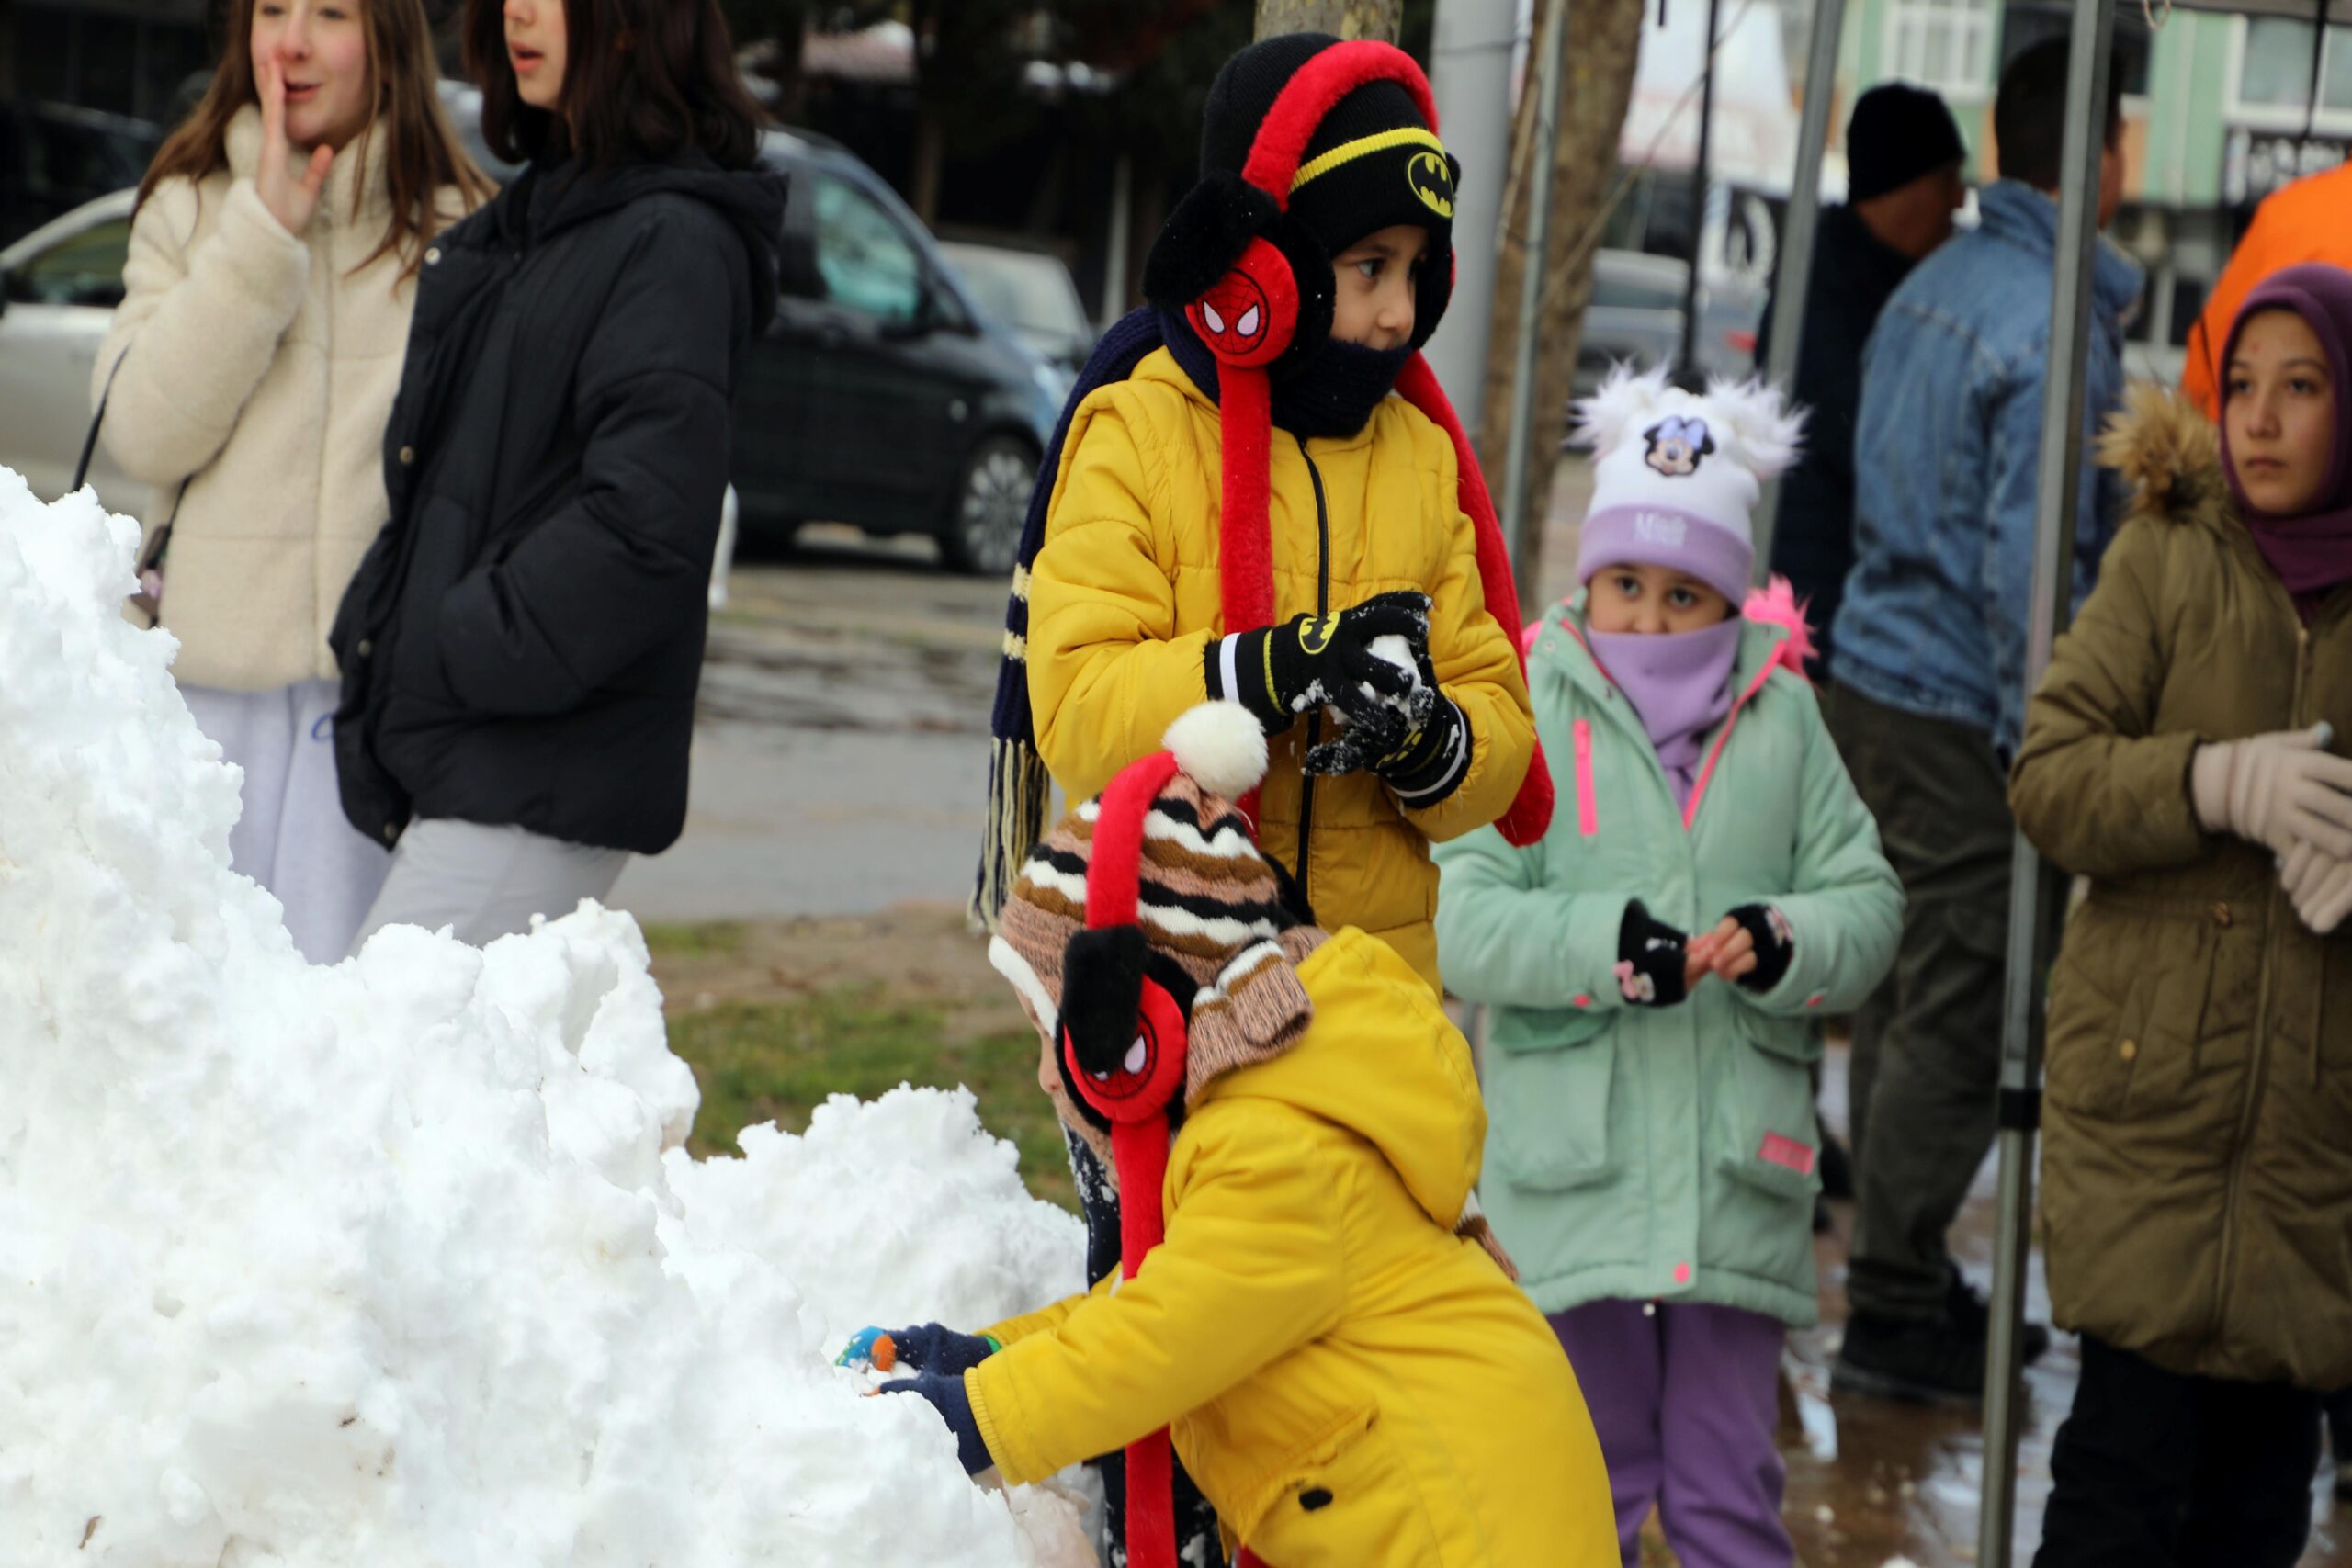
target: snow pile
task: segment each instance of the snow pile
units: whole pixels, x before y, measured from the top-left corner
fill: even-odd
[[[593,907],[481,952],[413,930],[388,930],[354,964],[312,970],[294,952],[270,897],[226,869],[236,777],[196,731],[167,675],[171,640],[121,621],[136,529],[81,495],[45,508],[0,468],[0,1563],[247,1568],[792,1563],[802,1568],[1002,1568],[1091,1562],[1058,1496],[984,1492],[963,1478],[949,1433],[921,1400],[871,1398],[823,1359],[858,1323],[937,1316],[971,1326],[1046,1299],[1080,1274],[1080,1229],[1022,1191],[1010,1148],[980,1134],[968,1096],[919,1090],[825,1107],[808,1138],[754,1134],[749,1158],[697,1165],[678,1149],[697,1099],[689,1071],[668,1052],[641,938],[628,918]]]

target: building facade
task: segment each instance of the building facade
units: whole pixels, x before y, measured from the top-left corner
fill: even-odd
[[[2118,9],[2118,64],[2124,80],[2125,209],[2110,233],[2148,266],[2150,284],[2134,333],[2138,370],[2162,375],[2173,370],[2210,286],[2260,197],[2294,177],[2341,163],[2352,149],[2352,26],[2330,26],[2323,41],[2308,21],[2172,11],[2159,4],[2153,13],[2135,6]],[[1991,109],[2001,63],[2026,46],[2069,32],[2070,7],[2044,0],[1859,0],[1848,9],[1840,58],[1840,102],[1879,81],[1900,78],[1933,87],[1951,105],[1971,149],[1973,175],[1990,179],[1996,165]],[[2320,102],[2311,105],[2315,62]]]

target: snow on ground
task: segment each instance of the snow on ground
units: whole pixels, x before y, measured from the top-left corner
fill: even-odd
[[[669,1053],[641,937],[628,918],[593,906],[480,952],[412,928],[385,931],[356,962],[314,970],[292,950],[272,897],[226,868],[237,778],[195,729],[167,674],[173,642],[119,619],[137,531],[83,495],[46,508],[0,468],[0,1562],[180,1568],[469,1568],[483,1565],[1055,1568],[1090,1562],[1070,1506],[1052,1492],[992,1493],[965,1480],[947,1431],[922,1401],[872,1398],[825,1357],[857,1324],[937,1317],[972,1326],[1045,1301],[1080,1272],[1079,1224],[1022,1190],[1012,1149],[980,1132],[968,1095],[914,1090],[824,1107],[806,1137],[752,1134],[748,1158],[696,1164],[678,1149],[697,1101],[689,1070]]]

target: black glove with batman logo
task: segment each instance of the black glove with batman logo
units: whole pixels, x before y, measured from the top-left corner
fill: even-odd
[[[1417,591],[1393,591],[1329,615],[1301,614],[1278,626],[1228,636],[1207,645],[1204,662],[1208,695],[1242,703],[1272,737],[1287,730],[1299,716],[1325,704],[1336,708],[1353,724],[1401,703],[1413,729],[1426,723],[1438,697],[1433,686],[1425,685],[1416,667],[1396,663],[1371,649],[1374,639],[1392,636],[1404,640],[1417,666],[1426,661],[1430,600]]]

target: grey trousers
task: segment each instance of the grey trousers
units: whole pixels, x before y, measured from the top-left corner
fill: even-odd
[[[1906,898],[1896,965],[1855,1019],[1849,1077],[1851,1148],[1857,1172],[1857,1213],[1848,1291],[1854,1309],[1914,1321],[1937,1316],[1950,1286],[1946,1235],[1995,1137],[2014,821],[2007,806],[2007,782],[1988,736],[1967,726],[1902,713],[1839,686],[1830,701],[1830,725],[1859,794],[1878,821],[1886,855],[1902,882]]]
[[[351,947],[355,954],[377,931],[390,924],[410,924],[434,931],[448,925],[459,940],[480,947],[502,936],[526,931],[536,913],[554,918],[571,913],[581,899],[606,897],[628,860],[628,852],[580,845],[528,832],[514,826],[492,827],[453,819],[421,819],[410,825],[394,850],[388,876]]]

